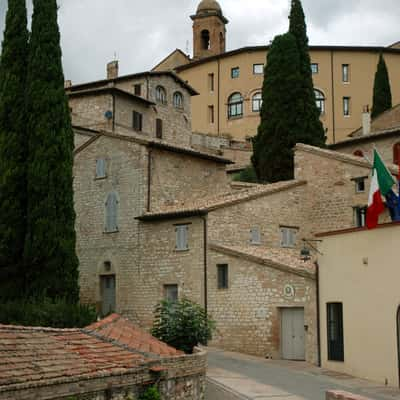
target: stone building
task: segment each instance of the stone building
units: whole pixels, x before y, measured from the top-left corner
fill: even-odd
[[[198,349],[191,355],[187,355],[161,342],[117,314],[112,314],[105,319],[82,329],[62,329],[31,327],[23,327],[0,325],[0,400],[7,400],[125,400],[135,398],[151,385],[157,385],[162,400],[204,400],[205,386],[206,354]]]
[[[176,50],[154,68],[154,71],[175,70],[183,80],[187,81],[201,94],[193,99],[192,131],[219,137],[228,136],[236,140],[244,140],[255,135],[259,124],[259,115],[264,67],[269,46],[251,46],[225,51],[227,20],[219,3],[214,0],[202,0],[199,4],[195,15],[191,16],[193,22],[193,58],[191,59],[180,50]],[[354,46],[310,46],[310,52],[317,105],[321,111],[321,120],[326,130],[329,143],[336,143],[358,128],[363,108],[367,104],[372,104],[374,76],[380,52],[383,53],[388,66],[394,103],[400,103],[400,81],[394,78],[400,74],[400,49],[397,43],[388,47]],[[250,19],[247,26],[251,27]],[[246,18],[246,13],[241,17]]]

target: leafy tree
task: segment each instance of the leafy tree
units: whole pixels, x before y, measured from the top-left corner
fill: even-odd
[[[375,75],[373,97],[373,104],[371,116],[375,118],[382,113],[388,109],[392,108],[392,97],[389,76],[387,66],[384,58],[381,52],[379,59]]]
[[[28,195],[27,232],[24,255],[29,283],[28,294],[53,298],[64,298],[71,302],[75,302],[79,299],[78,276],[78,261],[75,251],[76,234],[74,229],[75,215],[73,205],[73,180],[72,176],[73,156],[73,136],[67,100],[64,89],[64,79],[61,60],[60,35],[57,20],[57,0],[33,0],[34,10],[32,21],[32,30],[29,51],[27,90],[28,102],[27,108],[28,114],[29,153],[28,160]]]
[[[294,36],[288,33],[275,38],[268,53],[262,92],[263,101],[260,115],[261,119],[257,135],[253,141],[253,150],[252,163],[260,181],[272,182],[293,179],[293,150],[302,127],[301,120],[303,116],[301,112],[303,108],[303,103],[300,95],[302,91],[302,82],[299,64],[299,53]]]
[[[26,168],[27,146],[25,100],[28,47],[27,13],[25,0],[8,0],[8,6],[0,66],[0,297],[11,298],[20,296],[23,284],[21,280],[21,267],[26,225]]]
[[[149,386],[145,391],[139,398],[139,400],[160,400],[161,398],[160,394],[156,386]]]
[[[186,353],[192,353],[194,347],[199,344],[206,344],[211,338],[214,327],[214,323],[207,315],[203,308],[187,299],[183,299],[175,302],[167,301],[163,301],[156,307],[155,314],[155,319],[153,325],[152,334],[160,340],[175,348],[183,351]]]

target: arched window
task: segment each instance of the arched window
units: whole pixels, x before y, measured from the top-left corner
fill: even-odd
[[[364,157],[364,154],[362,150],[355,150],[353,153],[354,156],[363,157]]]
[[[260,112],[262,104],[262,93],[260,92],[258,92],[254,94],[252,98],[252,111],[255,112]]]
[[[201,32],[201,36],[202,48],[204,50],[209,50],[210,48],[210,33],[208,30],[204,30]]]
[[[241,94],[237,92],[231,95],[228,100],[228,118],[238,117],[243,115],[243,98]]]
[[[118,231],[118,207],[119,201],[117,193],[113,192],[112,192],[108,194],[107,199],[105,203],[105,232],[114,232]]]
[[[157,86],[156,91],[156,101],[162,103],[162,104],[166,104],[167,103],[167,99],[166,90],[161,86]]]
[[[325,113],[325,97],[323,93],[319,90],[318,89],[314,89],[314,90],[316,101],[317,108],[319,109],[321,115]]]
[[[179,109],[183,109],[183,95],[179,92],[175,92],[173,96],[173,103],[174,107]]]
[[[400,161],[400,142],[396,143],[395,143],[393,147],[393,163],[397,165],[399,165]]]

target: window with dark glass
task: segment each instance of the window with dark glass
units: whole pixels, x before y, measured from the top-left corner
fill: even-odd
[[[227,289],[229,285],[228,284],[228,265],[226,264],[218,264],[217,267],[217,279],[218,289]]]
[[[364,193],[366,189],[366,181],[367,177],[359,177],[351,179],[355,182],[355,189],[356,193]]]
[[[214,124],[215,115],[214,114],[214,107],[215,106],[211,105],[209,106],[208,106],[209,122],[210,124]]]
[[[161,119],[157,118],[156,121],[156,137],[160,139],[162,139],[163,135],[163,121]]]
[[[327,303],[327,322],[328,356],[328,360],[335,361],[344,361],[344,349],[343,326],[343,303]]]
[[[314,89],[315,96],[317,108],[319,109],[321,115],[325,113],[325,97],[323,93],[319,90],[318,89]]]
[[[353,153],[354,156],[360,157],[364,157],[364,154],[362,150],[355,150]]]
[[[141,84],[135,84],[134,87],[134,94],[137,96],[141,96]]]
[[[168,285],[164,285],[164,296],[165,300],[173,302],[176,302],[178,299],[178,285],[176,284],[166,284]]]
[[[319,72],[319,64],[317,63],[312,63],[311,66],[311,70],[312,74],[318,74]]]
[[[238,67],[233,67],[235,68],[231,68],[231,77],[232,79],[239,78],[240,74],[240,68]]]
[[[208,73],[208,86],[210,91],[213,92],[214,90],[214,73],[210,73],[209,75]]]
[[[355,223],[356,227],[365,227],[366,225],[366,221],[367,207],[365,206],[357,206],[359,207],[354,207],[354,213]]]
[[[166,91],[162,86],[158,86],[156,89],[156,101],[160,103],[165,104],[167,103],[167,98]]]
[[[135,111],[133,111],[133,130],[141,132],[142,130],[142,122],[143,118],[142,114]]]
[[[252,111],[255,112],[260,112],[262,104],[262,94],[263,93],[259,92],[255,94],[254,94],[252,98]]]
[[[175,92],[173,96],[173,103],[174,107],[179,109],[183,109],[183,97],[182,93],[178,92]]]
[[[243,98],[241,94],[239,93],[234,93],[229,97],[228,102],[228,118],[243,116]]]

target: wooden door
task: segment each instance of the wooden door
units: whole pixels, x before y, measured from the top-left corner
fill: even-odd
[[[281,314],[281,344],[282,358],[289,360],[305,360],[305,341],[304,318],[304,308],[283,308]]]

